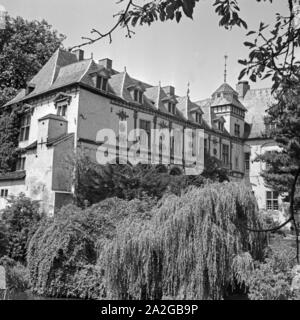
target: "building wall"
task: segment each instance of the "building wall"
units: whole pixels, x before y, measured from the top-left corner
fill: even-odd
[[[57,114],[57,111],[55,107],[54,99],[56,95],[52,95],[47,97],[39,100],[31,104],[33,108],[32,111],[30,128],[29,139],[26,141],[20,142],[19,145],[20,148],[24,148],[32,143],[37,140],[38,132],[38,125],[39,127],[38,119],[39,119],[49,114]],[[68,132],[77,134],[78,110],[78,101],[79,95],[77,91],[73,90],[67,90],[66,93],[72,96],[70,104],[68,107],[66,117],[65,117],[68,122]]]
[[[8,196],[13,195],[17,195],[21,193],[26,193],[26,189],[25,180],[17,180],[15,181],[0,181],[0,190],[3,189],[7,189],[8,191]],[[0,210],[4,208],[7,204],[7,202],[6,198],[2,197],[0,197]]]
[[[232,115],[228,113],[227,113],[222,114],[222,115],[226,121],[224,124],[224,126],[229,133],[233,136],[235,136],[235,124],[238,124],[240,127],[240,137],[243,137],[244,133],[244,120],[240,118],[233,116]]]
[[[262,178],[261,173],[265,168],[266,164],[260,161],[255,161],[258,156],[263,154],[268,151],[272,151],[281,150],[278,146],[274,141],[270,140],[256,139],[258,140],[250,140],[246,142],[244,150],[246,152],[251,152],[250,159],[250,170],[246,172],[246,181],[248,181],[256,197],[258,203],[259,209],[264,211],[267,210],[266,205],[266,191],[273,191],[265,185],[263,177]],[[279,207],[277,219],[281,222],[285,221],[286,204],[283,203],[281,197],[279,197]]]
[[[54,147],[53,152],[53,158],[52,181],[52,190],[58,192],[72,193],[73,182],[74,168],[75,158],[74,139],[72,135],[66,140],[61,142]]]
[[[235,171],[244,173],[244,148],[243,144],[236,143],[232,143],[232,170]]]
[[[123,111],[126,115],[127,129],[127,135],[132,130],[136,127],[138,129],[140,125],[140,120],[150,121],[151,129],[159,129],[163,126],[164,127],[182,131],[184,126],[179,122],[173,121],[169,119],[151,112],[147,113],[140,109],[136,112],[132,109],[125,106],[121,106],[114,103],[107,98],[90,92],[82,88],[80,92],[79,106],[78,129],[78,138],[82,140],[81,145],[81,149],[90,154],[92,160],[96,160],[96,152],[98,147],[91,143],[97,141],[97,134],[99,130],[106,128],[111,129],[119,136],[119,123],[120,119],[118,114]],[[159,149],[155,144],[156,140],[152,138],[151,145],[155,151]],[[166,164],[170,164],[170,157],[165,156],[163,160]],[[182,157],[180,158],[176,158],[176,164],[182,164]],[[203,139],[199,147],[204,151],[204,142]],[[110,150],[113,146],[106,142],[107,149]],[[158,161],[158,153],[151,159],[157,161]],[[133,143],[128,142],[128,148],[130,148]],[[202,160],[202,169],[203,171],[204,160]],[[147,158],[147,154],[143,156]]]
[[[40,201],[41,206],[41,210],[52,216],[54,212],[54,193],[52,189],[53,149],[49,149],[44,145],[39,145],[37,150],[29,151],[27,152],[25,166],[26,176],[25,180],[0,182],[0,189],[4,188],[9,190],[7,194],[16,196],[22,193],[34,200]],[[6,206],[7,202],[3,197],[0,202],[0,210]]]
[[[41,205],[41,209],[45,212],[50,216],[54,214],[54,193],[52,190],[52,181],[53,159],[53,148],[49,148],[44,144],[42,145],[38,145],[37,150],[26,154],[26,160],[26,195],[27,195],[34,200],[40,201]]]
[[[63,188],[59,191],[70,191],[69,174],[69,170],[62,174],[61,165],[63,163],[62,156],[68,150],[66,143],[58,147],[56,151],[51,147],[47,147],[45,137],[42,144],[38,143],[37,149],[26,152],[26,159],[25,166],[26,176],[25,181],[5,181],[0,183],[1,188],[7,188],[10,195],[17,195],[21,192],[34,200],[40,201],[42,210],[50,216],[54,214],[55,204],[55,193],[52,188],[57,189]],[[46,133],[40,125],[38,120],[43,117],[49,114],[57,114],[54,101],[56,94],[50,96],[46,99],[42,99],[32,104],[33,110],[32,110],[29,139],[19,143],[19,148],[24,148],[36,141],[39,136],[47,137]],[[72,98],[65,118],[68,122],[67,129],[69,133],[74,133],[75,137],[77,136],[78,110],[78,106],[79,96],[76,90],[69,90],[65,92],[73,97]],[[7,202],[4,198],[0,198],[0,209],[4,208]],[[55,126],[55,122],[51,122],[51,126]],[[55,127],[51,127],[50,130],[55,131]],[[55,165],[52,164],[55,156]],[[48,133],[48,125],[46,129]]]

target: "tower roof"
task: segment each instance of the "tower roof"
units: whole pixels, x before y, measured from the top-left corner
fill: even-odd
[[[238,94],[229,84],[225,83],[223,83],[214,93],[214,94],[217,93],[232,93],[238,95]]]

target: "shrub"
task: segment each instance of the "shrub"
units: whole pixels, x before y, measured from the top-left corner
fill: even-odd
[[[282,242],[280,243],[277,242],[277,246],[269,247],[268,249],[266,258],[262,263],[258,262],[255,263],[255,267],[248,280],[249,293],[248,295],[251,300],[286,300],[293,299],[294,295],[291,291],[291,285],[293,277],[292,268],[295,263],[295,250]]]
[[[20,262],[25,263],[28,244],[31,237],[37,228],[38,227],[38,223],[42,217],[39,211],[39,205],[37,201],[33,201],[29,198],[25,197],[24,193],[16,197],[12,196],[8,201],[7,207],[3,210],[2,215],[2,219],[5,226],[6,237],[8,242],[6,248],[6,254],[11,258]]]
[[[63,208],[55,218],[44,220],[30,241],[28,252],[28,265],[33,291],[38,294],[49,296],[62,297],[99,298],[106,294],[102,280],[102,271],[95,267],[97,259],[104,243],[115,236],[117,223],[121,223],[124,217],[131,216],[131,217],[138,216],[147,219],[147,213],[153,205],[153,202],[144,200],[143,201],[137,200],[128,201],[115,198],[111,198],[103,201],[84,210],[72,205]]]
[[[295,250],[283,240],[283,236],[275,235],[273,241],[273,245],[268,246],[265,250],[265,258],[261,261],[254,261],[249,254],[245,254],[237,255],[234,259],[232,267],[236,283],[246,291],[250,300],[286,300],[296,298],[291,289],[291,285],[293,277],[292,269],[296,262],[295,254]]]
[[[6,256],[3,256],[0,260],[0,264],[4,267],[6,272],[6,276],[7,288],[9,292],[23,292],[30,288],[29,274],[27,269],[20,263]]]
[[[180,195],[189,185],[203,186],[207,180],[218,182],[229,181],[228,176],[228,171],[222,167],[221,161],[205,153],[205,169],[201,175],[195,176],[186,176],[180,168],[176,167],[169,169],[164,165],[155,165],[139,164],[135,166],[120,164],[114,164],[100,165],[93,162],[83,153],[79,153],[76,158],[75,162],[71,160],[72,164],[76,164],[77,171],[76,178],[76,193],[77,205],[84,207],[85,200],[93,204],[110,197],[117,197],[129,200],[136,198],[141,198],[145,195],[154,198],[161,199],[166,192],[171,192]]]

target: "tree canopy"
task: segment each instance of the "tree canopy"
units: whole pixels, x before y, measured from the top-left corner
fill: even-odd
[[[0,31],[0,129],[0,172],[14,171],[16,156],[16,148],[18,144],[19,125],[20,117],[22,113],[22,107],[18,107],[13,110],[1,108],[4,104],[15,96],[18,90],[25,88],[27,83],[41,68],[49,59],[65,38],[52,28],[45,20],[39,21],[28,21],[20,17],[14,18],[8,16],[6,22],[6,28]]]
[[[8,16],[6,22],[6,28],[0,31],[0,106],[2,105],[14,96],[17,90],[26,87],[26,83],[34,76],[49,59],[56,49],[60,46],[65,37],[54,30],[45,20],[39,21],[35,20],[31,21],[27,21],[21,17],[14,18]]]

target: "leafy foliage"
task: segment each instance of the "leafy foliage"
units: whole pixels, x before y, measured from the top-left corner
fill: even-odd
[[[83,207],[87,202],[90,204],[96,203],[110,197],[117,197],[130,200],[135,198],[142,199],[146,196],[158,199],[161,199],[166,192],[172,193],[179,195],[187,188],[192,185],[199,187],[204,185],[206,181],[215,181],[219,182],[228,181],[228,171],[223,168],[221,161],[206,154],[205,157],[205,170],[201,175],[195,176],[188,176],[183,174],[182,170],[178,167],[174,167],[170,169],[163,165],[151,165],[139,164],[135,166],[114,164],[100,165],[91,161],[89,157],[79,152],[76,156],[67,163],[71,162],[76,168],[76,194],[77,204]]]
[[[0,173],[14,171],[18,154],[18,149],[17,151],[19,134],[20,120],[22,115],[24,111],[24,107],[18,106],[12,110],[8,109],[3,110],[0,113]]]
[[[20,17],[15,18],[7,17],[6,26],[5,30],[0,30],[0,107],[13,98],[19,90],[25,88],[27,83],[41,68],[49,59],[64,39],[64,37],[51,29],[51,26],[45,21],[27,21]],[[0,108],[0,173],[14,170],[17,154],[15,151],[18,144],[20,117],[23,111],[22,107],[18,106],[13,110],[10,108]]]
[[[250,191],[244,186],[232,183],[225,184],[211,184],[202,189],[192,188],[180,197],[173,195],[166,196],[155,210],[151,219],[147,221],[125,221],[118,226],[117,235],[113,241],[107,244],[99,259],[100,266],[106,271],[107,286],[112,298],[127,299],[159,299],[165,296],[176,298],[195,299],[220,299],[223,294],[224,286],[232,281],[232,259],[238,253],[249,250],[255,259],[260,256],[264,241],[264,237],[260,234],[249,233],[238,227],[241,221],[260,228],[255,199]]]
[[[296,262],[294,251],[292,247],[283,240],[285,239],[277,235],[273,237],[272,244],[265,251],[265,256],[263,261],[254,261],[248,253],[238,255],[234,258],[233,265],[233,271],[238,284],[244,287],[248,293],[249,300],[291,300],[299,298],[291,290],[291,285],[293,278],[292,269]]]
[[[128,0],[120,0],[119,3],[123,3],[126,2],[126,8],[115,15],[118,19],[117,23],[106,33],[101,32],[94,28],[90,33],[96,37],[83,37],[83,39],[87,41],[72,48],[73,49],[92,44],[108,36],[112,42],[112,32],[119,26],[126,28],[127,32],[126,37],[130,38],[135,32],[130,28],[139,25],[150,25],[157,21],[166,21],[175,20],[178,24],[184,16],[193,19],[196,6],[200,1],[198,0],[162,0],[158,1],[154,0],[150,1]],[[240,17],[239,12],[240,11],[237,0],[216,0],[213,4],[215,11],[220,17],[219,25],[224,27],[227,29],[237,26],[247,28],[246,22]],[[268,1],[272,2],[272,0],[263,0]]]
[[[5,29],[0,31],[0,106],[14,96],[17,90],[26,87],[26,83],[34,76],[49,59],[54,52],[61,44],[65,37],[52,30],[52,28],[45,20],[39,21],[28,21],[20,17],[14,18],[8,16]]]
[[[44,220],[40,227],[32,238],[29,246],[27,259],[33,291],[38,294],[50,296],[70,297],[96,299],[104,298],[107,294],[103,281],[103,270],[95,265],[99,254],[105,242],[110,240],[115,236],[117,223],[122,223],[124,218],[130,215],[131,217],[138,216],[142,218],[147,218],[147,213],[153,205],[152,201],[146,201],[134,200],[129,202],[116,198],[110,198],[85,210],[70,205],[61,209],[60,213],[53,219]]]
[[[18,195],[20,196],[8,198],[8,204],[6,208],[2,211],[2,220],[5,227],[6,239],[7,239],[6,254],[11,258],[22,263],[26,262],[27,247],[31,237],[36,230],[41,217],[39,210],[39,203],[28,198],[23,194]]]
[[[271,127],[270,134],[280,147],[280,150],[266,153],[260,156],[257,160],[264,161],[267,165],[262,174],[267,185],[281,193],[287,193],[286,200],[290,202],[289,214],[289,218],[293,224],[297,237],[299,236],[299,228],[296,216],[297,210],[299,210],[300,202],[299,182],[300,168],[300,111],[299,106],[300,90],[298,82],[293,84],[289,81],[288,83],[282,83],[282,89],[277,95],[277,102],[269,108],[266,123]],[[299,262],[300,256],[298,238],[297,240],[297,258]]]
[[[0,265],[4,267],[6,272],[6,274],[7,288],[9,293],[14,292],[23,292],[27,290],[30,286],[28,270],[20,263],[6,256],[4,256],[0,258]]]
[[[107,298],[139,299],[144,298],[161,298],[162,296],[215,299],[222,297],[224,284],[232,281],[231,263],[235,254],[248,250],[255,258],[260,257],[265,239],[259,234],[248,233],[238,227],[238,221],[246,219],[249,224],[259,228],[260,223],[257,215],[255,200],[249,190],[236,184],[212,184],[200,189],[193,187],[180,197],[174,195],[166,195],[156,204],[150,199],[128,201],[116,198],[107,199],[84,210],[71,206],[63,208],[58,216],[53,219],[44,221],[31,240],[28,252],[28,265],[33,291],[39,294],[54,296],[100,299]]]
[[[6,228],[0,218],[0,258],[6,254],[7,246],[8,245],[7,234]]]

